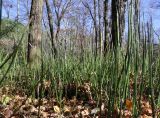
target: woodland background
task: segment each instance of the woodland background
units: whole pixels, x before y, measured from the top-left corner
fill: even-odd
[[[6,0],[1,0],[0,13],[0,86],[0,113],[1,117],[40,117],[88,117],[111,117],[115,118],[122,117],[128,118],[132,117],[149,118],[156,118],[160,117],[160,49],[159,43],[160,37],[159,16],[160,2],[156,0],[92,0]]]

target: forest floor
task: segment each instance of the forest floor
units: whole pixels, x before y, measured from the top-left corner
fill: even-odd
[[[93,95],[91,92],[91,87],[89,83],[86,83],[82,85],[84,86],[76,86],[76,84],[72,84],[68,85],[65,89],[69,92],[66,96],[61,99],[63,100],[58,100],[54,97],[48,97],[40,99],[36,99],[32,97],[28,97],[22,90],[16,90],[18,89],[12,87],[6,86],[0,88],[0,118],[35,118],[38,116],[41,118],[107,118],[108,111],[106,102],[102,100],[101,99],[101,103],[98,102],[93,99]],[[114,112],[112,116],[113,118],[117,118],[121,116],[123,118],[132,118],[133,116],[132,112],[133,108],[133,103],[131,99],[122,100],[123,107],[122,107],[121,111],[115,103],[114,110]],[[140,101],[140,106],[138,110],[139,114],[138,118],[152,118],[152,110],[151,106],[150,101],[143,97]],[[156,115],[157,118],[160,118],[160,109],[155,109]],[[79,92],[79,96],[75,97],[74,94],[76,89],[76,87]],[[103,98],[103,93],[102,96]],[[100,105],[97,104],[102,104]]]

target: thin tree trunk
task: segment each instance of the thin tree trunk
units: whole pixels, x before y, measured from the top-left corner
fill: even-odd
[[[51,39],[52,51],[52,56],[53,54],[55,58],[57,54],[57,50],[54,43],[54,36],[53,23],[53,19],[52,14],[48,0],[45,0],[46,4],[47,11],[49,24],[50,30]]]
[[[98,44],[97,46],[98,42],[97,44],[98,40],[98,33],[97,26],[97,22],[96,18],[97,18],[96,8],[97,8],[96,4],[96,0],[94,0],[94,25],[95,39],[95,58],[97,55],[97,50]]]
[[[43,4],[43,0],[32,0],[31,8],[30,13],[29,27],[28,42],[28,53],[27,62],[30,63],[31,63],[31,65],[37,64],[39,63],[40,55],[41,57],[40,52],[41,36],[41,28],[42,14]]]
[[[58,41],[59,34],[60,30],[60,25],[61,19],[59,20],[58,18],[57,21],[58,19],[57,24],[57,29],[55,37],[56,41]]]
[[[84,46],[85,36],[85,32],[86,20],[84,16],[83,15],[82,22],[83,26],[82,24],[83,28],[82,26],[82,35],[80,32],[80,36],[81,48],[81,63],[83,61],[84,57],[84,50],[85,44]]]
[[[2,19],[2,2],[4,1],[0,0],[0,35],[1,33],[1,29],[2,21],[1,23]]]
[[[17,0],[17,22],[19,22],[19,0]]]
[[[99,37],[99,51],[101,54],[101,47],[102,49],[101,45],[102,41],[101,43],[102,39],[101,34],[101,15],[100,6],[101,8],[100,4],[100,0],[98,0],[98,13],[99,27],[99,31],[98,29]]]

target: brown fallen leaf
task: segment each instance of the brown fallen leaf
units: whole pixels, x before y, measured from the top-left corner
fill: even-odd
[[[28,114],[31,113],[37,114],[38,112],[38,110],[32,105],[22,105],[19,111],[22,113]]]
[[[9,88],[10,87],[6,86],[2,88],[2,94],[8,94],[9,90]]]
[[[40,110],[42,111],[46,111],[46,107],[42,106],[40,106]]]
[[[44,118],[48,118],[49,114],[46,112],[41,111],[41,116]]]
[[[125,103],[126,105],[127,110],[131,111],[133,106],[132,101],[130,99],[126,99]]]
[[[56,113],[60,113],[61,112],[59,107],[57,106],[53,106],[55,114]]]
[[[71,108],[72,107],[70,107],[66,105],[65,105],[63,109],[64,111],[64,116],[67,117],[68,115],[68,118],[71,114],[71,110],[72,112]]]
[[[63,109],[65,114],[65,112],[71,112],[71,107],[70,107],[66,105],[65,105]]]
[[[132,118],[132,114],[131,111],[127,110],[126,109],[123,113],[123,116],[126,118]]]
[[[142,114],[147,114],[145,115],[151,116],[152,114],[152,109],[150,108],[143,108],[142,110]]]
[[[26,104],[31,104],[33,102],[31,98],[28,98],[25,103]]]
[[[80,113],[80,112],[83,108],[83,106],[81,105],[79,105],[75,107],[72,111],[72,115],[74,115],[74,116]]]
[[[81,112],[77,109],[76,109],[72,111],[72,115],[74,115],[74,116],[78,114],[79,113]]]
[[[89,115],[89,111],[90,110],[86,109],[82,111],[81,110],[81,114],[84,118],[85,117]]]
[[[8,118],[12,116],[13,112],[13,111],[7,108],[5,108],[3,112],[3,116],[4,114],[5,118]]]
[[[72,96],[74,97],[70,100],[70,105],[75,106],[77,101],[76,96]]]
[[[143,115],[142,115],[138,118],[152,118],[152,116],[149,116],[145,114]]]
[[[141,107],[144,108],[151,108],[151,106],[148,101],[141,101]]]
[[[38,99],[34,99],[33,101],[33,105],[36,106],[38,106],[38,102],[39,104]]]

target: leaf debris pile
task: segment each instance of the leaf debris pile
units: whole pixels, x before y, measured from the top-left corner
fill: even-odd
[[[79,91],[83,97],[79,98],[81,97],[72,96],[71,93],[74,93],[76,85],[72,84],[68,85],[65,89],[69,90],[59,103],[55,98],[48,98],[37,99],[30,97],[26,96],[28,95],[16,94],[14,95],[10,93],[12,93],[9,87],[2,87],[0,90],[0,118],[25,118],[27,117],[34,118],[38,116],[41,118],[50,118],[48,117],[55,118],[99,118],[97,117],[106,118],[107,116],[107,106],[105,102],[102,102],[101,106],[100,106],[98,101],[93,100],[91,89],[88,83],[87,83],[82,86],[77,87]],[[115,111],[113,116],[114,118],[118,118],[120,114],[123,118],[131,118],[132,116],[132,109],[133,105],[132,100],[128,99],[127,99],[122,103],[126,106],[121,111],[115,104]],[[141,111],[139,117],[140,118],[152,118],[152,109],[150,104],[149,101],[143,100],[141,100]],[[160,110],[159,111],[158,109],[156,114],[158,118],[160,115]]]

